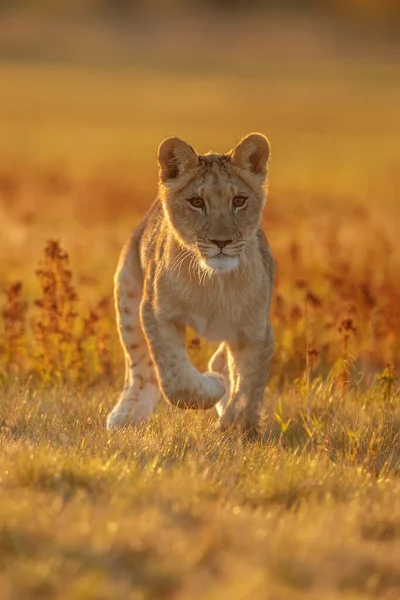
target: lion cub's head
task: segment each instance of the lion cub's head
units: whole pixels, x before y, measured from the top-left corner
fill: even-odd
[[[166,215],[175,234],[181,245],[195,253],[201,266],[210,272],[224,272],[231,271],[237,267],[246,250],[251,248],[260,223],[262,210],[265,203],[264,187],[270,150],[267,138],[260,133],[253,133],[244,138],[233,150],[226,154],[213,154],[199,155],[185,142],[175,137],[168,138],[161,143],[158,150],[158,160],[160,168],[160,195]]]

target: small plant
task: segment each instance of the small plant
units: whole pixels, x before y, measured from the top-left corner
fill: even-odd
[[[354,362],[354,357],[350,355],[350,351],[349,349],[351,337],[356,333],[356,329],[353,318],[350,314],[342,319],[338,328],[341,340],[341,367],[339,375],[339,386],[343,389],[349,386],[350,382],[350,370],[351,366]]]
[[[86,383],[93,382],[99,377],[105,376],[110,382],[114,374],[114,365],[110,348],[111,344],[111,335],[110,326],[111,320],[110,316],[112,301],[110,297],[106,296],[101,299],[94,308],[90,310],[88,316],[83,318],[81,327],[80,334],[76,336],[76,351],[73,363],[74,368],[79,372],[79,380]]]
[[[307,394],[307,415],[310,416],[311,412],[311,381],[315,363],[319,353],[315,345],[314,333],[311,329],[310,324],[310,309],[320,307],[322,303],[317,295],[307,291],[305,295],[305,324],[306,332],[305,330],[306,348],[306,372]]]
[[[397,393],[397,383],[394,366],[389,364],[388,364],[382,372],[377,378],[377,382],[382,394],[383,402],[389,404],[393,403]]]
[[[2,348],[2,352],[4,356],[4,365],[7,373],[14,371],[20,371],[22,367],[22,363],[25,353],[26,321],[27,309],[27,304],[22,298],[23,284],[18,281],[10,285],[5,292],[6,300],[2,313],[4,327]]]
[[[111,382],[115,373],[115,364],[113,360],[113,340],[114,322],[111,296],[105,296],[99,299],[86,317],[79,311],[78,296],[72,281],[72,273],[69,267],[69,256],[56,240],[48,240],[44,250],[44,258],[36,271],[42,294],[32,307],[23,299],[23,287],[21,282],[15,282],[6,289],[4,306],[1,312],[3,329],[0,339],[0,372],[5,377],[13,373],[20,375],[39,377],[42,383],[54,384],[67,383],[90,385],[105,378]],[[34,312],[33,317],[28,320],[28,312],[31,308]]]
[[[45,378],[60,380],[73,362],[75,347],[73,343],[77,316],[76,307],[77,295],[72,283],[72,274],[69,268],[69,256],[61,247],[58,241],[48,240],[44,252],[44,259],[40,267],[36,272],[42,292],[42,297],[34,302],[38,310],[32,321],[32,330],[36,345],[36,363],[40,374]]]
[[[283,410],[282,403],[279,399],[277,412],[275,412],[275,417],[280,427],[280,435],[281,437],[285,435],[285,434],[288,430],[292,420],[290,417],[286,421],[283,416]]]

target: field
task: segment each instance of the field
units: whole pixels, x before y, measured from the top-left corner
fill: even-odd
[[[191,67],[167,63],[180,52],[179,45],[167,47],[160,69],[153,63],[157,48],[140,63],[124,65],[2,58],[0,62],[0,283],[2,295],[0,334],[0,598],[10,599],[182,599],[351,600],[400,598],[400,399],[398,374],[400,351],[399,153],[400,69],[396,61],[367,50],[367,41],[348,56],[328,51],[327,31],[314,41],[317,49],[304,49],[303,37],[297,55],[267,61],[263,52],[252,61],[244,47],[229,58],[221,46],[194,58]],[[263,221],[278,267],[272,312],[276,349],[258,441],[219,431],[214,413],[182,413],[164,404],[149,427],[108,435],[104,421],[122,386],[122,356],[114,327],[112,277],[123,241],[155,196],[157,177],[155,158],[158,143],[167,135],[179,135],[201,151],[227,151],[240,137],[253,130],[263,131],[271,141],[270,194]],[[188,331],[188,348],[194,363],[202,370],[213,349]]]

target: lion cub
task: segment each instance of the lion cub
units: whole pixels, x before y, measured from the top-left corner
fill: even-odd
[[[109,429],[129,423],[135,424],[149,420],[161,396],[179,408],[208,409],[216,406],[223,427],[238,425],[244,431],[256,428],[267,380],[268,370],[273,352],[273,333],[269,318],[274,272],[274,263],[266,238],[260,227],[262,212],[266,201],[265,186],[270,148],[266,137],[254,132],[246,137],[229,153],[198,155],[190,145],[175,137],[164,140],[158,148],[159,178],[159,196],[123,248],[115,278],[115,297],[118,329],[125,355],[126,371],[124,389],[117,404],[108,416],[107,425]],[[200,336],[221,343],[210,362],[208,372],[201,374],[190,363],[185,347],[185,330],[188,325]]]

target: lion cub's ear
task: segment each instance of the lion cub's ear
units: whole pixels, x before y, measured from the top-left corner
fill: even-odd
[[[199,160],[198,156],[191,146],[182,140],[176,137],[171,137],[164,140],[160,145],[158,149],[158,161],[160,168],[160,179],[163,183],[171,179],[175,179],[184,174],[187,170],[196,168],[199,164]]]
[[[268,139],[263,135],[259,133],[252,133],[242,139],[234,148],[231,152],[231,161],[233,165],[242,169],[249,171],[254,174],[259,175],[266,176],[268,159],[270,154],[270,147]]]

